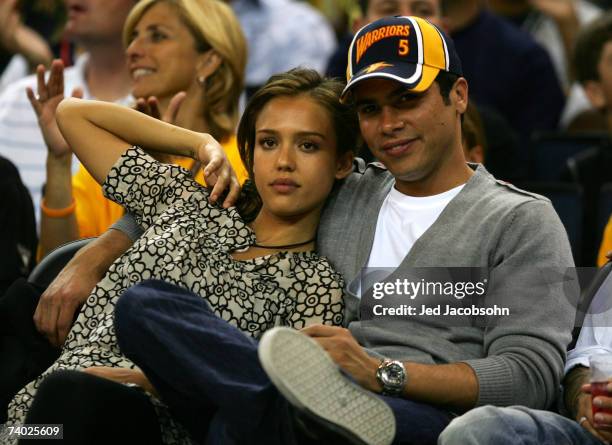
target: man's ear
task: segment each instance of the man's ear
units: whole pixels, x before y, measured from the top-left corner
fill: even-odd
[[[217,70],[223,61],[221,57],[213,48],[203,53],[198,56],[198,61],[196,69],[198,82],[201,84]]]
[[[450,94],[454,100],[452,100],[458,112],[463,115],[467,109],[469,100],[468,95],[468,85],[466,79],[460,76],[454,84]]]
[[[612,104],[607,104],[603,88],[600,81],[591,80],[584,83],[583,87],[587,97],[593,107],[599,110],[605,109],[608,105],[612,105]]]
[[[340,156],[337,161],[335,179],[342,179],[348,176],[353,170],[353,164],[354,154],[349,151]]]

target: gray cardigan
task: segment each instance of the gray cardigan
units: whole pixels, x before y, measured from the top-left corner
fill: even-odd
[[[564,297],[563,281],[541,276],[541,282],[526,283],[520,272],[538,267],[557,270],[561,274],[574,265],[566,233],[549,200],[541,196],[523,191],[493,177],[481,166],[473,166],[475,172],[463,189],[448,205],[437,220],[417,241],[396,272],[400,273],[414,267],[482,267],[488,270],[506,270],[505,279],[496,280],[496,286],[487,290],[486,298],[494,301],[498,298],[512,301],[513,318],[486,327],[432,325],[431,318],[421,319],[414,317],[396,322],[370,324],[357,320],[350,322],[349,329],[370,354],[423,363],[442,363],[465,362],[475,370],[479,384],[478,405],[491,404],[501,406],[519,404],[537,408],[547,407],[554,401],[562,375],[566,348],[570,340],[575,313],[573,303]],[[357,279],[368,258],[374,237],[378,213],[385,197],[395,181],[382,165],[376,163],[358,168],[329,200],[322,216],[318,236],[318,251],[328,258],[349,284]],[[358,311],[359,301],[349,290],[346,303],[353,315]]]

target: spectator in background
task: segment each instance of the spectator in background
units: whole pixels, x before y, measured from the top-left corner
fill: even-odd
[[[65,28],[66,35],[80,45],[85,51],[77,60],[73,67],[67,69],[64,74],[65,90],[70,92],[78,88],[82,89],[84,97],[110,101],[115,101],[126,104],[130,102],[131,79],[126,65],[121,33],[125,19],[136,0],[64,0],[68,10],[68,18]],[[46,175],[45,159],[46,147],[37,122],[37,116],[29,104],[25,93],[26,87],[34,88],[36,81],[36,76],[30,76],[8,85],[0,96],[0,154],[8,158],[16,165],[31,195],[36,210],[40,207],[42,190]]]
[[[577,35],[581,28],[601,15],[603,10],[586,0],[490,0],[489,4],[495,12],[507,18],[526,31],[549,52],[559,79],[568,96],[567,101],[561,120],[561,126],[567,128],[577,115],[592,108],[580,85],[572,82],[573,77],[570,63]]]
[[[226,0],[230,3],[240,22],[247,40],[249,56],[246,71],[246,90],[248,98],[273,75],[300,66],[314,69],[323,74],[329,58],[336,48],[336,37],[330,24],[320,12],[305,2],[294,0]]]
[[[62,14],[61,2],[57,0],[38,0],[27,2],[19,2],[15,0],[3,0],[0,4],[0,66],[2,70],[2,76],[0,82],[0,90],[9,83],[27,75],[39,64],[49,65],[53,56],[51,45],[57,38],[56,27],[60,25],[59,21]]]
[[[222,143],[241,183],[246,179],[247,175],[239,156],[234,133],[238,118],[238,102],[243,90],[245,65],[247,57],[246,42],[236,18],[229,7],[218,7],[217,2],[192,0],[142,0],[132,10],[127,18],[123,34],[131,73],[134,83],[132,93],[144,106],[145,98],[169,120],[178,126],[210,134]],[[42,255],[62,244],[79,238],[99,236],[123,215],[122,207],[104,198],[101,188],[82,165],[70,183],[70,168],[71,152],[55,123],[55,103],[50,100],[37,99],[30,91],[30,99],[39,116],[39,122],[49,150],[47,161],[47,183],[44,200],[46,206],[67,210],[64,214],[53,217],[43,212],[41,220],[40,242]],[[51,72],[52,83],[45,84],[40,70],[39,95],[47,99],[63,93],[57,81],[61,76],[56,61]],[[204,183],[203,172],[193,160],[183,157],[157,158],[164,162],[175,163],[191,171],[198,182]],[[185,92],[179,108],[170,105],[174,96],[181,91]]]
[[[358,0],[361,17],[355,20],[352,25],[352,33],[341,38],[337,49],[328,62],[326,72],[328,76],[342,79],[344,81],[346,77],[347,63],[347,55],[354,33],[367,24],[383,17],[399,15],[406,16],[416,16],[428,19],[436,24],[440,25],[440,0]]]
[[[26,277],[30,272],[35,261],[35,253],[37,241],[34,213],[31,198],[22,182],[18,172],[14,165],[8,160],[0,156],[0,187],[3,197],[0,201],[0,250],[2,254],[0,261],[0,297],[5,291],[18,277]]]
[[[593,108],[597,110],[601,119],[606,125],[606,129],[612,136],[612,12],[608,12],[590,24],[581,31],[577,39],[573,60],[573,65],[577,80],[583,88]],[[600,191],[603,184],[612,181],[612,153],[608,146],[591,148],[579,153],[568,161],[569,175],[573,181],[582,185],[585,198],[585,226],[590,227],[596,227],[598,218],[597,211]],[[604,232],[603,241],[600,247],[597,262],[600,266],[606,262],[605,255],[612,248],[612,227],[609,222]],[[596,249],[597,240],[591,240],[591,250]]]
[[[485,164],[485,158],[487,143],[480,115],[475,105],[470,103],[466,110],[462,124],[462,142],[466,161],[474,163]]]
[[[528,146],[532,132],[539,131],[552,130],[556,128],[564,105],[565,96],[561,88],[552,63],[547,52],[529,36],[517,29],[512,25],[489,11],[484,0],[444,0],[443,6],[446,21],[464,66],[465,77],[470,83],[470,95],[477,104],[493,108],[503,116],[518,134],[522,145],[518,155],[520,161],[524,164],[528,159]]]
[[[605,263],[609,261],[608,254],[612,253],[612,216],[608,222],[604,230],[602,238],[602,242],[599,251],[597,263],[599,267],[603,266]]]

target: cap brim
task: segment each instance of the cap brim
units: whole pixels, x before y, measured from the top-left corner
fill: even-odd
[[[340,101],[345,102],[352,89],[359,83],[369,79],[386,79],[398,82],[406,86],[407,90],[419,93],[426,91],[432,85],[441,69],[425,65],[419,65],[411,63],[398,64],[396,63],[392,66],[379,68],[375,71],[368,73],[368,67],[364,68],[361,72],[356,74],[347,84],[340,96]],[[412,78],[416,76],[408,77],[402,76],[402,73],[411,72],[416,72],[420,70],[422,74],[415,79]]]

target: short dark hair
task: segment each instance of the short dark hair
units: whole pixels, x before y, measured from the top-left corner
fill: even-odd
[[[261,205],[261,201],[255,187],[253,179],[253,163],[256,140],[255,133],[255,125],[259,115],[267,103],[276,98],[283,97],[295,97],[303,95],[308,97],[328,111],[331,118],[336,139],[336,148],[339,156],[351,151],[357,151],[360,135],[358,119],[353,108],[346,104],[341,103],[339,99],[344,86],[341,81],[323,77],[315,70],[302,68],[296,68],[287,72],[273,75],[262,88],[255,92],[246,106],[237,130],[237,140],[239,152],[249,176],[243,187],[243,194],[237,205],[241,216],[248,221],[254,219]]]
[[[577,81],[583,84],[588,81],[595,81],[600,80],[598,66],[603,52],[603,48],[608,42],[612,41],[612,12],[608,12],[585,27],[579,34],[577,38],[572,62],[573,68]]]
[[[450,105],[450,93],[452,89],[459,77],[458,75],[445,71],[440,71],[435,79],[435,82],[438,83],[441,95],[445,104],[446,105]]]

